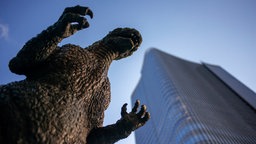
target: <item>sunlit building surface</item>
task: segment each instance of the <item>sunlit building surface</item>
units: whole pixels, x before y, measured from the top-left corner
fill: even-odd
[[[145,126],[135,131],[136,144],[192,144],[196,143],[205,144],[256,144],[256,94],[251,90],[219,66],[204,63],[200,64],[178,58],[155,49],[152,49],[146,53],[143,66],[141,78],[133,94],[132,99],[133,103],[136,99],[140,99],[142,103],[147,105],[148,110],[151,114],[151,118]]]

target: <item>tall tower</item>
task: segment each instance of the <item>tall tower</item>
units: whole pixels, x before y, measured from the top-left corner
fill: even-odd
[[[193,144],[197,143],[210,144],[256,144],[256,94],[219,66],[204,63],[200,64],[184,60],[152,48],[146,54],[143,65],[141,78],[132,96],[132,101],[139,99],[147,105],[148,110],[151,114],[151,118],[145,126],[135,132],[136,144]]]

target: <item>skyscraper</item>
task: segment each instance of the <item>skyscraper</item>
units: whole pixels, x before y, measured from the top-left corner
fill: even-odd
[[[165,53],[155,49],[152,49],[146,53],[143,66],[141,78],[132,96],[132,101],[139,99],[147,106],[148,110],[151,114],[151,118],[145,126],[135,132],[136,144],[188,144],[201,143],[206,144],[210,143],[225,144],[256,144],[256,94],[219,66],[204,63],[200,64],[188,61]]]

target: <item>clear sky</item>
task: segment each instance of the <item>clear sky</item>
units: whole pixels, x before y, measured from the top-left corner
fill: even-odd
[[[139,50],[130,57],[113,63],[109,71],[109,75],[111,83],[112,101],[109,108],[106,112],[105,121],[105,125],[115,123],[120,117],[120,109],[123,103],[128,103],[131,107],[131,102],[130,97],[140,78],[140,73],[145,52],[149,49],[153,47],[185,59],[196,62],[204,62],[212,64],[219,65],[230,73],[254,91],[256,91],[256,70],[255,66],[256,58],[256,0],[162,0],[160,1],[146,0],[54,0],[34,1],[36,0],[1,0],[0,7],[0,84],[5,84],[14,81],[24,79],[24,77],[13,74],[8,70],[8,61],[17,54],[17,53],[28,40],[39,33],[57,20],[63,11],[65,7],[79,5],[88,6],[94,11],[94,18],[89,20],[91,27],[79,32],[69,38],[64,40],[60,45],[68,43],[76,44],[85,47],[102,38],[110,31],[117,27],[132,27],[138,29],[141,33],[143,37],[143,42]],[[134,137],[132,134],[128,139],[122,140],[117,144],[134,144]]]

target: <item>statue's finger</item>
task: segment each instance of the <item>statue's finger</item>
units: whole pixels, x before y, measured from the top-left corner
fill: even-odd
[[[127,105],[129,104],[126,103],[122,106],[121,111],[121,116],[123,117],[128,114],[127,111]]]
[[[140,118],[144,116],[146,112],[146,108],[147,109],[145,105],[142,105],[141,108],[140,112],[137,114],[138,118]]]
[[[140,101],[138,100],[136,100],[135,104],[132,110],[132,113],[136,113],[138,108],[140,104]]]
[[[71,13],[78,14],[83,16],[88,15],[91,17],[89,18],[93,18],[93,12],[87,7],[85,7],[77,5],[78,6],[72,7],[68,7],[64,10],[63,14],[67,13]]]
[[[150,119],[150,113],[148,112],[146,112],[144,117],[140,119],[140,122],[144,124]]]
[[[81,30],[85,28],[88,28],[89,26],[89,25],[88,21],[84,18],[80,17],[81,19],[81,21],[78,21],[78,24],[73,24],[72,23],[71,28],[77,31]]]

